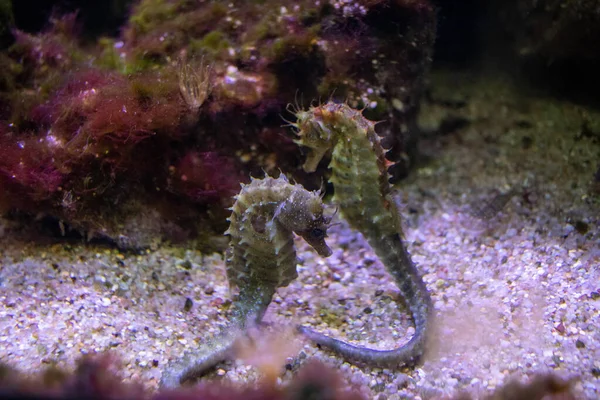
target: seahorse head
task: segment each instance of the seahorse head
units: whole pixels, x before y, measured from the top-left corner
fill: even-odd
[[[277,221],[287,228],[303,238],[320,256],[327,257],[333,253],[326,243],[327,231],[332,219],[324,214],[325,207],[318,192],[310,192],[306,190],[299,185],[294,185],[294,189],[288,199],[282,202],[276,211],[274,217]]]
[[[314,172],[322,158],[334,145],[335,135],[329,127],[328,120],[331,116],[330,110],[325,107],[311,107],[308,111],[298,110],[295,114],[297,119],[296,123],[292,124],[297,130],[298,139],[294,142],[309,149],[303,168],[306,172]]]
[[[328,257],[333,253],[326,243],[325,240],[330,222],[329,217],[321,216],[312,219],[308,225],[302,230],[295,231],[295,233],[302,237],[311,247],[313,247],[318,254],[323,257]]]

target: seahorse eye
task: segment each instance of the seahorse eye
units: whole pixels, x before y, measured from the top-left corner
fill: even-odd
[[[320,239],[324,238],[326,234],[325,230],[324,230],[320,228],[313,228],[310,233],[311,237],[315,239]]]

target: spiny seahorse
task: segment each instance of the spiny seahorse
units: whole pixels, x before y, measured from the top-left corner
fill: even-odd
[[[387,170],[389,163],[385,157],[385,151],[375,130],[375,122],[369,120],[346,104],[328,103],[315,107],[310,107],[308,111],[294,109],[297,120],[293,125],[297,130],[297,143],[307,148],[309,152],[303,168],[308,172],[314,172],[322,158],[331,150],[331,181],[335,187],[333,201],[352,228],[361,232],[394,279],[406,301],[415,323],[415,335],[404,346],[391,350],[379,350],[357,346],[329,337],[305,327],[298,328],[311,340],[339,354],[350,361],[380,367],[396,367],[415,364],[423,353],[433,307],[429,293],[402,241],[402,235],[398,208],[391,195]]]
[[[332,254],[325,241],[330,220],[324,213],[325,208],[319,193],[306,191],[301,185],[290,183],[282,173],[278,178],[253,179],[249,185],[243,185],[231,208],[230,225],[225,234],[231,237],[226,259],[226,268],[229,284],[239,288],[239,295],[235,301],[229,322],[216,336],[205,341],[200,349],[187,353],[181,358],[168,365],[161,379],[161,387],[174,387],[201,376],[218,363],[231,358],[235,341],[250,327],[260,322],[277,288],[288,284],[297,277],[297,262],[292,233],[299,235],[324,258]]]

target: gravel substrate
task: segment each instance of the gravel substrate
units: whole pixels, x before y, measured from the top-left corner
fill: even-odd
[[[424,362],[418,368],[396,371],[355,367],[299,339],[258,341],[256,351],[246,347],[244,360],[222,364],[209,378],[240,382],[255,381],[263,373],[281,370],[280,379],[285,382],[308,358],[317,357],[339,370],[349,384],[375,400],[448,398],[463,391],[479,399],[510,379],[527,380],[532,374],[552,372],[566,378],[577,378],[573,391],[582,399],[600,399],[600,188],[591,182],[600,162],[600,114],[580,106],[522,92],[500,77],[448,75],[433,74],[433,101],[424,107],[422,126],[438,126],[441,120],[465,121],[457,131],[425,138],[421,147],[426,160],[401,187],[406,242],[435,300],[436,328]],[[196,346],[223,324],[231,300],[221,255],[203,255],[191,249],[167,246],[140,254],[123,253],[113,248],[67,243],[44,245],[15,239],[8,225],[0,230],[0,360],[24,371],[35,371],[51,363],[70,368],[82,353],[115,351],[123,360],[125,377],[155,388],[167,361]],[[387,349],[407,341],[414,329],[398,291],[361,237],[342,224],[332,228],[328,241],[335,254],[323,260],[298,240],[299,278],[278,293],[265,318],[273,332],[290,331],[296,323],[303,323],[355,343]]]

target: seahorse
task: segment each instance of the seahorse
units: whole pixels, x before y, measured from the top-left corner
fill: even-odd
[[[283,173],[277,178],[252,179],[248,185],[243,185],[231,208],[230,225],[225,234],[231,238],[226,257],[226,271],[230,287],[239,287],[239,295],[233,304],[230,318],[227,325],[215,336],[206,340],[199,349],[191,351],[168,365],[161,379],[161,387],[175,387],[199,377],[219,363],[232,357],[235,342],[250,327],[260,323],[273,296],[278,287],[286,286],[297,277],[297,261],[293,238],[294,233],[303,238],[320,256],[327,257],[332,253],[325,240],[331,217],[324,214],[325,208],[319,192],[309,192],[300,185],[290,183]]]
[[[329,166],[331,173],[330,181],[334,187],[333,201],[339,208],[341,214],[353,229],[360,231],[395,281],[404,297],[415,324],[415,334],[405,345],[391,350],[379,350],[357,346],[330,337],[305,327],[299,327],[300,332],[319,345],[337,353],[351,362],[386,368],[413,365],[420,359],[424,351],[433,308],[429,293],[423,281],[403,243],[399,211],[391,193],[387,168],[391,163],[385,159],[385,151],[375,130],[376,123],[365,118],[360,111],[353,109],[346,104],[328,102],[319,106],[311,106],[307,111],[295,109],[296,122],[291,124],[296,128],[297,143],[309,150],[303,167],[306,172],[314,172],[322,158],[331,150],[331,159]]]

